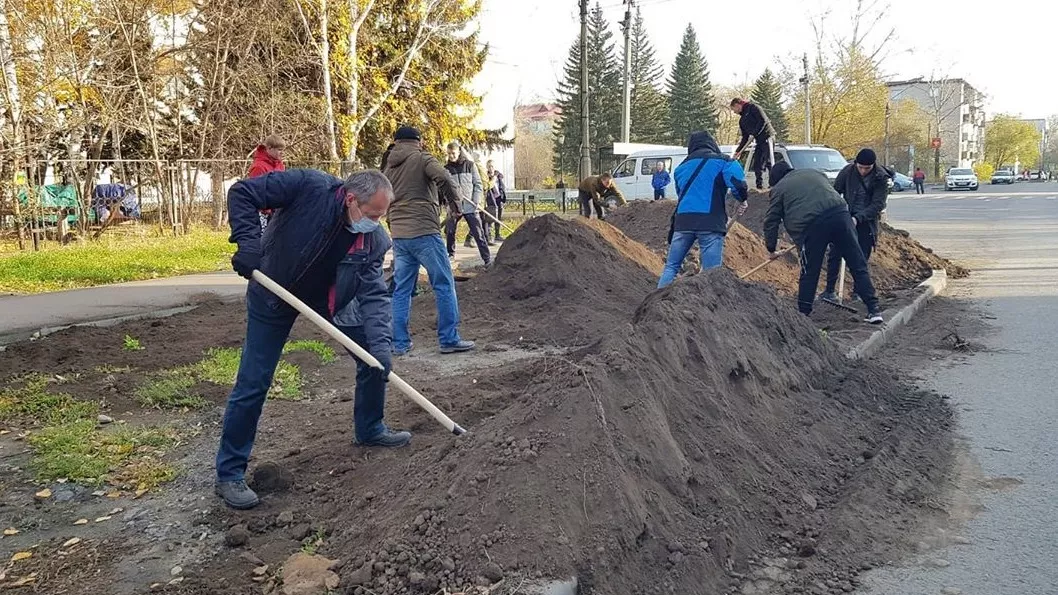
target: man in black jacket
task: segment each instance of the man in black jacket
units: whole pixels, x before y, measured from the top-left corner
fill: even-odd
[[[391,244],[388,234],[379,224],[393,197],[392,185],[380,172],[372,170],[355,173],[345,181],[315,170],[289,170],[240,181],[231,187],[228,196],[232,242],[239,246],[231,261],[235,272],[250,280],[246,294],[247,330],[236,380],[228,400],[216,462],[216,492],[231,508],[244,509],[258,505],[258,497],[243,480],[262,408],[297,311],[251,278],[257,269],[294,294],[360,344],[384,366],[381,371],[358,361],[354,408],[355,443],[359,445],[397,447],[407,445],[412,436],[407,432],[392,431],[382,422],[386,383],[392,357],[392,305],[382,273],[383,259]],[[263,209],[276,209],[272,222],[262,234],[257,213]]]
[[[807,169],[794,171],[782,160],[772,168],[771,179],[770,204],[764,220],[764,234],[766,247],[774,259],[780,222],[799,248],[801,267],[798,296],[798,310],[807,315],[812,312],[820,271],[828,244],[832,245],[832,253],[836,252],[846,259],[853,274],[856,292],[861,295],[868,309],[867,323],[880,324],[883,320],[878,310],[878,302],[865,260],[858,246],[851,218],[846,204],[834,190],[825,174],[816,170]]]
[[[853,164],[846,165],[838,175],[834,183],[834,188],[846,201],[865,262],[869,260],[875,246],[879,227],[879,218],[886,205],[891,175],[885,167],[878,165],[875,152],[868,147],[860,150]],[[827,276],[824,299],[837,299],[835,289],[840,270],[841,257],[836,251],[832,251],[827,261]]]
[[[771,168],[774,164],[774,130],[768,117],[757,105],[740,98],[736,98],[731,101],[730,106],[735,113],[740,114],[739,126],[742,134],[741,141],[732,156],[737,160],[743,150],[748,146],[750,137],[754,137],[755,145],[750,168],[755,176],[755,183],[757,190],[763,190],[763,170]],[[771,184],[769,172],[769,184]]]

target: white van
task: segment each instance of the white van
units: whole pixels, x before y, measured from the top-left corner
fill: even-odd
[[[659,161],[663,162],[670,175],[687,156],[687,148],[674,146],[670,148],[661,148],[639,151],[631,154],[613,170],[612,174],[619,190],[629,200],[653,200],[652,176]],[[816,169],[824,172],[832,181],[848,162],[839,151],[824,145],[795,145],[776,144],[774,157],[776,162],[784,160],[796,169]],[[752,187],[754,183],[753,174],[749,170],[753,144],[743,152],[742,164],[746,170],[747,183]],[[676,199],[674,185],[671,181],[666,190],[666,198]],[[721,145],[720,149],[722,153],[730,155],[735,149],[736,145]]]
[[[664,163],[666,169],[671,175],[676,167],[687,157],[687,147],[674,147],[638,151],[631,154],[612,171],[615,183],[621,192],[627,200],[652,200],[654,195],[652,180],[658,162]],[[666,198],[676,199],[674,184],[671,180],[666,189]],[[722,152],[729,154],[737,147],[732,145],[720,146]]]

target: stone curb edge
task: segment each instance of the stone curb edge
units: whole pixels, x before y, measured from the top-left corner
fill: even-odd
[[[127,322],[140,320],[170,317],[197,309],[202,304],[192,304],[152,311],[95,320],[42,328],[35,330],[27,330],[0,336],[0,352],[5,351],[8,345],[28,340],[35,340],[70,328],[81,327],[108,327]],[[242,299],[243,295],[227,297],[218,297],[220,302],[228,303]]]
[[[875,331],[872,335],[857,346],[849,350],[845,356],[849,359],[868,359],[876,354],[888,341],[890,337],[906,324],[920,311],[925,307],[929,300],[942,292],[947,287],[947,275],[945,269],[935,269],[930,278],[922,282],[918,287],[924,287],[925,291],[910,304],[902,309],[890,320],[885,323],[882,329]]]

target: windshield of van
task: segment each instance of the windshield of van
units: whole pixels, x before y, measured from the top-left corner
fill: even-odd
[[[840,171],[847,163],[841,153],[834,149],[818,148],[820,149],[788,149],[787,154],[789,158],[791,166],[795,169],[813,169],[823,171]]]

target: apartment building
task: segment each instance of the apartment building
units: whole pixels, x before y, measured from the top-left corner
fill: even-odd
[[[970,167],[984,160],[985,117],[984,104],[985,95],[962,78],[954,78],[929,80],[923,77],[914,79],[887,83],[890,101],[894,103],[907,100],[916,102],[926,114],[929,138],[941,139],[940,158],[940,171],[944,171],[949,167]]]

